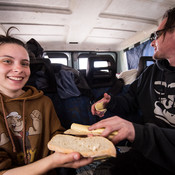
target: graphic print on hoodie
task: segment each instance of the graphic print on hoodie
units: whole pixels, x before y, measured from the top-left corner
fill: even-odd
[[[18,143],[17,152],[18,152],[17,159],[19,160],[17,161],[22,163],[24,160],[24,154],[23,152],[19,152],[19,150],[23,150],[23,137],[24,127],[22,118],[20,114],[17,113],[19,112],[11,112],[10,114],[6,116],[9,127],[13,134],[14,134],[16,142]],[[30,127],[28,131],[26,131],[26,145],[25,145],[27,149],[26,151],[27,153],[27,157],[29,162],[33,162],[33,158],[34,160],[36,150],[32,150],[31,147],[30,140],[29,142],[28,136],[31,135],[40,134],[42,129],[42,123],[41,125],[42,119],[41,113],[37,110],[34,110],[30,115],[31,118],[33,122],[33,126]],[[4,144],[8,142],[9,140],[7,136],[3,133],[1,135],[1,141],[3,136],[4,139],[3,140]],[[3,144],[2,142],[1,145]]]
[[[159,101],[155,101],[154,105],[155,107],[154,112],[156,117],[162,120],[172,126],[175,127],[175,113],[173,112],[174,110],[174,104],[175,94],[174,96],[175,88],[175,83],[173,83],[167,84],[166,82],[162,81],[155,81],[154,86],[155,84],[155,90],[154,88],[155,93],[159,96]]]

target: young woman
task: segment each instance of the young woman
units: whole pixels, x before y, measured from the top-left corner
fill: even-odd
[[[48,142],[52,136],[63,130],[63,129],[57,116],[52,103],[48,97],[44,96],[42,91],[38,91],[35,87],[25,85],[30,75],[30,63],[29,56],[24,44],[19,40],[9,36],[7,31],[7,36],[0,35],[0,174],[9,175],[19,174],[31,175],[44,174],[49,173],[53,174],[53,169],[60,167],[64,167],[77,168],[93,162],[91,158],[86,159],[81,157],[79,153],[64,154],[58,153],[48,154],[50,153],[47,147]]]

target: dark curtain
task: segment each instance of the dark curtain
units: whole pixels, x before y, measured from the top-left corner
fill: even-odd
[[[149,40],[145,42],[127,51],[126,52],[127,59],[128,65],[128,70],[133,69],[137,69],[138,67],[139,60],[141,56],[153,56],[154,50],[154,49],[151,45],[150,47],[151,41]]]

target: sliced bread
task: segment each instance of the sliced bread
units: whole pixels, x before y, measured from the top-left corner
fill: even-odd
[[[72,123],[71,128],[65,131],[64,134],[79,135],[86,135],[90,134],[97,135],[101,135],[104,130],[104,128],[94,130],[90,131],[87,129],[91,126],[89,125],[85,125],[74,123]],[[119,132],[115,131],[111,133],[108,138],[110,139],[118,133]]]
[[[64,153],[78,152],[84,157],[112,157],[116,157],[116,149],[112,142],[105,138],[100,136],[84,137],[71,136],[71,135],[58,134],[51,139],[48,144],[48,148],[53,151]]]

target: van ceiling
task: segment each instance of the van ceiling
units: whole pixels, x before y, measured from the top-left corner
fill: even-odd
[[[13,29],[10,34],[26,42],[32,38],[38,41],[45,50],[95,50],[100,51],[104,50],[115,51],[119,51],[131,46],[137,42],[145,40],[149,38],[150,33],[157,29],[160,20],[165,11],[171,7],[175,6],[175,0],[0,0],[0,24],[1,22],[0,34],[4,34],[10,26],[15,26],[19,30]]]

